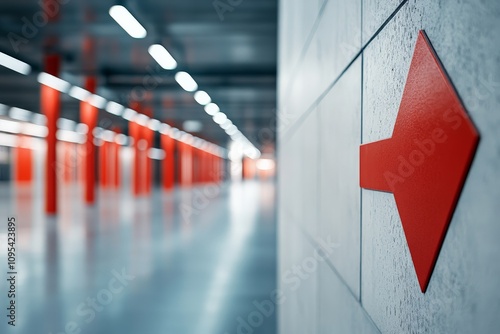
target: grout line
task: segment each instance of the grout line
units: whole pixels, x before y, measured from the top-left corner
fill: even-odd
[[[349,285],[331,262],[329,258],[325,258],[325,262],[330,268],[338,278],[341,282],[347,289],[355,300],[359,300],[355,293],[351,288]],[[323,249],[321,245],[317,243],[315,239],[305,230],[300,226],[297,223],[297,226],[302,233],[311,245],[316,249]]]
[[[307,52],[318,27],[321,21],[324,11],[325,7],[329,0],[324,0],[319,10],[312,28],[303,46],[299,56],[296,63],[293,67],[292,76],[287,84],[287,86],[284,91],[285,98],[287,97],[292,87],[293,79],[298,72],[299,65],[301,64],[304,59]]]
[[[281,142],[288,140],[291,135],[297,130],[298,124],[303,122],[312,111],[325,97],[330,91],[337,83],[340,79],[349,69],[352,65],[361,55],[364,51],[378,35],[392,19],[399,11],[409,0],[403,0],[388,18],[384,22],[371,37],[361,48],[356,54],[353,58],[344,68],[341,72],[334,80],[319,96],[306,111],[302,113],[299,117],[281,137],[279,138]]]
[[[358,298],[354,292],[347,283],[342,276],[337,270],[333,264],[331,263],[329,258],[325,258],[325,262],[342,284],[347,289],[351,296],[355,301],[358,301]],[[299,230],[304,236],[314,249],[323,249],[310,234],[297,224],[295,224]],[[364,307],[358,303],[363,314],[370,322],[375,329],[380,333],[382,333],[378,326]]]
[[[362,281],[363,259],[363,206],[362,187],[359,188],[360,196],[359,201],[360,205],[359,209],[360,214],[359,223],[360,232],[359,234],[360,246],[359,277],[359,302],[361,306],[363,305],[362,300]],[[361,72],[360,103],[360,144],[364,143],[363,142],[363,129],[364,95],[364,53],[361,54]],[[363,0],[361,0],[361,44],[363,39]]]
[[[321,180],[321,173],[323,166],[322,162],[323,162],[322,156],[323,138],[323,134],[321,126],[321,110],[319,107],[316,113],[316,130],[318,134],[318,144],[316,148],[317,157],[318,161],[317,165],[316,182],[316,192],[318,204],[318,210],[316,210],[316,224],[315,228],[317,234],[319,231],[319,226],[320,218],[322,214],[321,185],[320,178]],[[320,307],[320,293],[319,289],[320,281],[320,277],[319,273],[316,277],[316,285],[317,289],[316,293],[317,297],[316,299],[317,311]],[[316,312],[316,323],[319,324],[321,320],[319,316],[321,312]],[[318,332],[319,330],[317,327],[316,329]]]

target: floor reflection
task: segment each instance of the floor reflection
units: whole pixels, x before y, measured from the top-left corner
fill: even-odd
[[[242,330],[241,320],[245,321],[255,310],[255,302],[269,295],[276,287],[275,189],[273,183],[245,182],[218,186],[207,185],[165,193],[156,190],[150,197],[135,198],[125,193],[103,190],[98,191],[98,205],[90,208],[83,206],[81,189],[77,186],[68,186],[60,191],[60,215],[52,218],[43,215],[43,194],[40,189],[0,185],[1,212],[17,216],[18,226],[17,262],[18,266],[18,311],[16,328],[12,330],[5,320],[0,326],[0,333],[79,333],[119,333],[232,334]],[[276,333],[275,314],[273,313],[251,328],[253,333]],[[6,263],[6,231],[4,223],[1,235],[0,261]]]

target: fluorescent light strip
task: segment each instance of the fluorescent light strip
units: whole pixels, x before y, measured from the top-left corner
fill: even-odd
[[[115,102],[111,101],[107,103],[105,110],[110,113],[118,116],[122,115],[123,111],[124,111],[125,107]]]
[[[115,137],[115,133],[113,131],[107,130],[103,130],[101,134],[101,139],[108,142],[113,142]]]
[[[125,119],[129,121],[133,121],[133,120],[137,114],[137,112],[129,108],[126,108],[122,116]]]
[[[83,123],[78,123],[75,128],[75,131],[80,134],[87,134],[89,129],[87,125]]]
[[[31,119],[32,114],[30,111],[23,109],[15,107],[12,107],[9,112],[9,114],[10,118],[22,121],[27,121]]]
[[[142,126],[146,126],[148,124],[149,118],[149,117],[143,114],[137,114],[134,121],[138,124]]]
[[[159,130],[161,126],[161,122],[155,119],[150,119],[147,126],[148,126],[148,128],[154,131],[158,131]]]
[[[110,8],[109,13],[112,18],[133,38],[143,38],[147,36],[147,31],[129,11],[123,6],[119,5],[115,5]]]
[[[204,109],[206,113],[212,116],[219,112],[220,110],[220,109],[217,104],[213,103],[210,103],[206,105]]]
[[[190,92],[197,90],[198,86],[194,79],[186,72],[180,72],[176,73],[175,78],[175,79],[182,88],[187,91]]]
[[[117,134],[115,137],[115,142],[120,145],[123,146],[127,144],[127,139],[128,139],[126,135],[122,134]]]
[[[162,160],[165,158],[166,154],[164,150],[156,148],[150,148],[148,151],[148,157],[155,160]]]
[[[107,102],[107,100],[99,95],[94,94],[88,99],[88,103],[95,107],[99,109],[103,109],[105,106]]]
[[[226,121],[221,124],[220,125],[221,128],[225,130],[229,128],[232,124],[233,125],[232,121],[228,119]]]
[[[69,142],[74,143],[78,143],[80,144],[85,142],[85,138],[86,136],[73,131],[63,130],[57,130],[56,134],[56,138],[61,141]]]
[[[28,75],[31,71],[31,66],[28,64],[8,55],[4,53],[0,52],[0,65],[19,73],[24,75]]]
[[[177,67],[177,63],[175,60],[166,49],[162,45],[158,44],[154,44],[154,45],[149,46],[148,51],[150,54],[156,61],[161,67],[167,70],[172,70],[176,68]]]
[[[56,124],[58,129],[66,130],[71,131],[75,131],[77,124],[75,121],[63,118],[59,118]]]
[[[204,91],[198,91],[194,94],[194,98],[199,104],[204,106],[210,103],[211,101],[211,99],[209,95]]]
[[[21,123],[14,121],[4,119],[0,119],[0,131],[12,133],[17,134],[21,132],[22,127]]]
[[[233,136],[234,135],[238,132],[237,128],[230,128],[226,130],[226,132],[229,136]]]
[[[164,123],[162,123],[160,127],[160,133],[164,134],[165,135],[170,135],[171,128],[168,124]]]
[[[218,113],[216,113],[213,117],[214,122],[220,125],[220,124],[224,123],[227,119],[227,117],[224,113],[220,112]]]
[[[46,126],[28,123],[24,123],[23,126],[22,133],[30,136],[43,138],[47,136],[48,132],[48,128]]]
[[[38,76],[38,82],[46,86],[47,86],[64,93],[68,92],[69,89],[71,85],[67,82],[57,77],[52,75],[45,72],[41,72]]]
[[[41,125],[45,125],[47,121],[47,119],[45,115],[37,113],[34,113],[32,116],[32,121],[34,124]]]
[[[81,101],[84,101],[88,99],[91,95],[92,94],[88,91],[82,88],[77,86],[72,86],[68,94],[72,97],[77,99]]]

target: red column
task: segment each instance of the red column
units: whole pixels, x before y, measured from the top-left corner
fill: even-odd
[[[199,182],[199,171],[198,151],[195,147],[191,147],[192,157],[192,165],[191,178],[192,184],[195,184]]]
[[[84,166],[85,164],[85,201],[89,204],[93,204],[95,200],[95,184],[96,180],[95,175],[95,149],[93,131],[97,124],[98,109],[86,102],[80,102],[80,114],[81,122],[87,125],[88,129],[87,137],[85,145]],[[85,88],[90,92],[94,93],[96,88],[96,79],[92,77],[88,77],[86,80]]]
[[[192,183],[192,153],[191,146],[181,142],[179,142],[180,158],[180,166],[181,176],[180,180],[182,186],[190,186]]]
[[[100,184],[102,188],[106,188],[108,186],[109,166],[109,162],[108,151],[109,143],[105,141],[101,141],[103,142],[99,148],[99,178]]]
[[[153,147],[154,141],[154,131],[146,127],[145,126],[146,134],[147,138],[146,139],[148,144],[147,147],[145,154],[146,164],[146,171],[145,175],[146,179],[145,191],[148,195],[149,194],[151,193],[152,183],[153,167],[152,160],[148,155],[149,149]]]
[[[170,190],[174,187],[175,171],[175,159],[174,157],[175,143],[174,139],[167,135],[161,134],[161,145],[166,154],[165,158],[162,162],[163,175],[162,179],[162,183],[164,190]]]
[[[140,157],[139,142],[141,139],[141,132],[140,125],[133,121],[129,122],[129,134],[131,138],[132,136],[133,142],[134,153],[133,172],[133,192],[137,197],[141,192],[140,177],[142,173],[141,168]]]
[[[205,176],[206,182],[212,182],[213,180],[213,165],[212,154],[208,152],[205,152],[205,163],[206,167]]]
[[[218,156],[212,155],[213,159],[212,166],[212,174],[211,181],[215,183],[218,182],[219,169],[218,164],[219,166],[219,160],[220,158]]]
[[[72,155],[73,145],[75,144],[65,142],[63,143],[59,143],[62,144],[63,156],[62,170],[64,183],[71,183],[73,179],[73,165],[71,159],[72,159]]]
[[[244,158],[243,161],[243,179],[254,179],[257,173],[255,162],[255,161],[249,158]]]
[[[41,111],[46,116],[48,132],[46,139],[47,144],[46,177],[45,176],[46,184],[45,194],[46,202],[46,212],[49,214],[55,214],[57,211],[57,188],[56,165],[56,146],[57,138],[56,140],[57,125],[56,125],[60,110],[60,92],[50,87],[41,84]],[[60,57],[56,55],[50,55],[45,57],[45,62],[44,67],[46,72],[52,75],[58,76],[60,67]]]
[[[216,156],[215,158],[216,160],[215,165],[214,182],[220,182],[223,180],[224,170],[224,162],[225,162],[223,158]]]
[[[153,147],[154,137],[154,131],[150,129],[146,126],[143,126],[143,137],[146,141],[147,145],[144,155],[145,164],[144,183],[144,193],[149,194],[151,193],[152,179],[152,159],[148,155],[149,149]],[[143,113],[149,117],[153,117],[153,111],[151,107],[146,107]]]
[[[199,176],[199,180],[201,183],[205,183],[206,181],[206,156],[204,151],[200,149],[198,149],[198,164],[199,168],[198,170]]]
[[[175,141],[176,150],[177,166],[177,172],[176,174],[177,178],[176,180],[177,184],[182,185],[182,154],[183,146],[184,144],[180,141]]]
[[[113,149],[113,153],[112,151],[114,165],[113,166],[113,179],[112,183],[117,190],[120,186],[120,176],[121,178],[120,169],[120,151],[121,147],[115,140],[112,144]],[[115,130],[115,133],[119,134],[120,132],[119,130]]]
[[[143,140],[143,135],[142,126],[134,121],[129,121],[129,134],[133,139],[134,154],[133,173],[133,192],[136,197],[143,193],[144,167],[142,162],[143,152],[140,146],[144,143],[140,141]],[[138,112],[142,111],[141,105],[137,102],[133,102],[131,105],[132,109]]]
[[[27,140],[26,136],[18,136],[18,146],[14,148],[13,153],[14,151],[14,180],[19,183],[30,183],[32,180],[32,175],[33,173],[32,169],[33,159],[32,154],[32,150],[24,146]]]

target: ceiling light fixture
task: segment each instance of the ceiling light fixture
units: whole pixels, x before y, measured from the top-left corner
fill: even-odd
[[[109,13],[112,18],[133,38],[143,38],[147,36],[147,31],[139,22],[128,10],[128,9],[123,6],[119,5],[115,5],[110,8]]]
[[[88,98],[88,103],[95,107],[99,109],[103,109],[105,106],[107,102],[107,100],[99,95],[94,94]]]
[[[209,104],[211,101],[211,99],[209,95],[204,91],[197,91],[194,95],[195,100],[201,105],[204,105],[202,106]]]
[[[227,116],[223,113],[221,112],[217,112],[213,117],[214,122],[218,123],[216,124],[221,124],[225,122],[227,120]]]
[[[197,90],[198,86],[194,79],[186,72],[181,72],[183,71],[176,73],[175,78],[175,79],[182,88],[187,91],[190,92]]]
[[[118,103],[111,101],[107,103],[105,110],[110,113],[115,115],[120,116],[123,112],[125,108],[121,105]]]
[[[28,64],[10,56],[4,53],[0,52],[0,65],[10,69],[21,74],[28,75],[31,71],[31,66]]]
[[[46,86],[47,86],[64,93],[68,92],[69,89],[71,85],[67,82],[57,77],[52,75],[45,72],[41,72],[38,76],[37,81],[38,79],[38,82]]]
[[[220,110],[220,109],[217,104],[213,103],[208,103],[210,104],[206,105],[204,109],[206,113],[212,116],[219,112]]]
[[[68,93],[71,97],[72,97],[77,99],[81,101],[85,101],[86,100],[90,97],[91,93],[88,91],[82,88],[77,86],[72,86]]]
[[[155,45],[151,45],[148,49],[149,54],[152,56],[161,67],[167,70],[172,70],[176,68],[177,67],[177,63],[173,57],[171,55],[166,49],[166,48],[159,44],[153,44]]]

